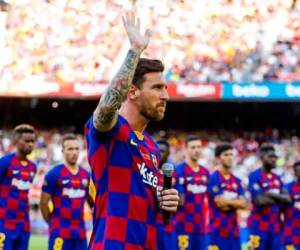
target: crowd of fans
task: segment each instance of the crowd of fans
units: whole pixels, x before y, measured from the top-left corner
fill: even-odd
[[[152,28],[154,33],[149,48],[146,53],[147,56],[163,58],[166,66],[165,73],[167,80],[181,84],[186,82],[203,83],[224,81],[235,82],[264,81],[286,82],[300,80],[300,5],[294,0],[214,0],[197,0],[193,1],[169,0],[156,1],[114,0],[70,0],[66,1],[52,0],[6,0],[10,5],[7,12],[2,12],[6,19],[0,18],[0,22],[5,22],[5,31],[0,36],[0,40],[4,40],[1,50],[0,75],[2,82],[14,86],[26,81],[37,82],[58,82],[62,84],[71,84],[75,82],[96,82],[110,79],[127,48],[124,30],[122,26],[121,15],[128,6],[134,5],[142,18],[143,26]]]

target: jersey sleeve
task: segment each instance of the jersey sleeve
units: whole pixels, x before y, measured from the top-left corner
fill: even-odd
[[[59,176],[59,172],[57,168],[54,168],[51,170],[46,174],[42,188],[42,191],[51,195],[54,195],[55,190],[57,182]]]
[[[117,121],[113,128],[110,130],[106,132],[101,132],[97,130],[94,126],[93,121],[93,114],[88,121],[85,126],[85,135],[87,139],[88,145],[89,146],[93,141],[94,140],[108,140],[112,138],[117,135],[120,130],[122,123],[120,115],[118,115]]]
[[[9,166],[11,159],[11,157],[5,156],[1,158],[0,159],[0,182],[1,184],[6,175],[6,172]]]
[[[253,173],[249,175],[249,180],[248,189],[251,195],[252,199],[253,199],[258,195],[263,194],[264,192],[260,184],[259,176],[257,174]]]
[[[176,190],[177,190],[180,195],[183,195],[185,192],[185,186],[183,172],[181,167],[180,166],[176,166],[178,167],[175,167],[175,171],[174,172],[173,177],[175,180],[175,186],[174,186]]]
[[[239,178],[238,181],[238,192],[239,196],[244,196],[245,194],[245,192],[242,186],[241,180]]]
[[[208,187],[208,193],[210,198],[213,199],[217,196],[222,194],[222,191],[217,177],[215,176],[217,175],[212,175],[209,180]]]

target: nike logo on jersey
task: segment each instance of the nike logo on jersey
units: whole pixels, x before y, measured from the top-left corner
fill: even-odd
[[[69,180],[62,180],[62,184],[64,185],[69,183],[71,181]]]
[[[27,181],[20,180],[15,178],[13,178],[12,181],[12,186],[14,186],[18,188],[20,190],[28,190],[30,188],[31,182]]]
[[[130,141],[131,146],[132,145],[137,146],[137,144],[132,138]]]

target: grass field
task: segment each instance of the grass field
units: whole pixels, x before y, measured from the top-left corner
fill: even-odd
[[[30,240],[29,250],[47,250],[47,245],[48,237],[46,235],[42,235],[32,234]]]
[[[30,239],[30,243],[29,250],[47,250],[48,237],[44,235],[42,235],[32,234]],[[247,246],[245,244],[242,248],[242,250],[247,250]]]

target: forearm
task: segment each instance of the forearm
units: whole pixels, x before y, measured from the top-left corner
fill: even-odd
[[[281,203],[285,203],[287,204],[292,202],[292,200],[289,194],[281,194],[283,193],[279,194],[267,193],[267,196],[271,198],[276,200],[277,202]]]
[[[247,207],[247,203],[245,199],[243,198],[237,198],[239,199],[229,200],[228,201],[228,205],[233,208],[238,209],[246,209]]]
[[[41,202],[40,206],[42,215],[44,219],[47,223],[49,223],[51,215],[48,205],[49,204],[42,204]]]
[[[93,120],[94,126],[99,130],[104,132],[110,130],[114,125],[116,121],[118,111],[120,108],[122,103],[126,98],[128,92],[131,85],[134,74],[141,52],[136,52],[130,49],[123,64],[118,72],[111,82],[108,88],[104,94],[101,98],[97,107],[94,113]]]
[[[276,204],[276,202],[273,198],[266,196],[268,195],[261,194],[263,195],[259,195],[255,197],[254,202],[256,205],[261,206],[265,206],[272,205]]]

